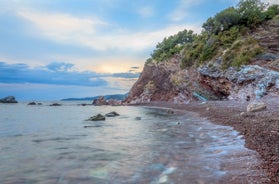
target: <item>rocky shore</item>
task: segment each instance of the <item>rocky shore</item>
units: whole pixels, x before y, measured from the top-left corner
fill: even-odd
[[[204,117],[214,123],[222,125],[231,126],[241,134],[245,137],[245,146],[250,149],[257,151],[260,155],[263,161],[259,169],[264,169],[270,181],[265,181],[262,183],[268,183],[270,184],[279,183],[279,146],[278,142],[279,138],[279,97],[266,96],[260,100],[265,103],[267,107],[265,110],[257,112],[247,112],[247,107],[250,102],[230,101],[209,101],[205,103],[197,102],[193,102],[189,104],[184,105],[180,104],[176,104],[165,102],[154,102],[146,105],[151,106],[170,107],[168,108],[181,109],[196,112],[200,114],[200,116]]]

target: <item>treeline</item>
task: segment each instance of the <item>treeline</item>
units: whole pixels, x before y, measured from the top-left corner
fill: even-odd
[[[182,56],[182,67],[186,67],[203,64],[213,58],[221,55],[220,53],[227,49],[227,51],[224,55],[222,52],[222,65],[224,69],[230,66],[239,66],[245,64],[256,55],[264,51],[258,44],[256,40],[250,37],[243,37],[248,32],[264,22],[274,18],[279,14],[279,4],[269,6],[263,3],[259,0],[241,0],[236,7],[230,7],[216,14],[214,17],[210,17],[202,26],[203,30],[201,34],[198,35],[191,31],[184,30],[175,35],[165,38],[162,42],[157,44],[155,49],[151,55],[147,62],[153,61],[158,62],[164,61],[176,54],[180,53]]]

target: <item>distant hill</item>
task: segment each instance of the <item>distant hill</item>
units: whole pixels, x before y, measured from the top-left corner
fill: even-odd
[[[63,99],[60,101],[92,101],[99,98],[100,97],[102,96],[93,96],[95,97],[91,97],[77,98],[69,98]],[[128,92],[127,94],[118,94],[108,95],[104,95],[105,100],[113,99],[116,100],[123,100],[128,96]]]

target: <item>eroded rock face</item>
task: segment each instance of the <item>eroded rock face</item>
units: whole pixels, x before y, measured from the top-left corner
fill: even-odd
[[[200,82],[206,84],[208,88],[217,94],[223,95],[228,98],[232,100],[248,100],[258,99],[262,97],[269,92],[278,93],[279,89],[277,84],[279,80],[279,72],[272,70],[267,69],[256,65],[249,65],[245,66],[242,66],[239,71],[234,68],[229,68],[228,70],[224,71],[215,67],[212,69],[206,66],[204,66],[198,69],[201,75]]]
[[[132,104],[148,103],[152,101],[167,101],[177,103],[187,103],[191,100],[192,96],[190,94],[186,89],[187,83],[190,81],[185,77],[191,75],[186,75],[185,70],[180,70],[180,57],[175,55],[171,60],[167,62],[157,63],[152,63],[146,64],[141,75],[138,80],[133,86],[129,93],[129,95],[125,102]]]
[[[197,69],[191,68],[181,70],[176,62],[174,63],[169,63],[167,68],[165,63],[163,64],[150,64],[145,67],[141,76],[131,90],[128,99],[128,103],[136,104],[143,103],[148,103],[154,101],[166,101],[179,104],[188,103],[195,99],[200,99],[197,95],[206,100],[220,100],[224,99],[250,101],[257,99],[259,99],[269,93],[276,95],[279,95],[279,72],[256,65],[251,65],[243,66],[239,69],[234,68],[230,68],[224,71],[217,66],[203,66]]]

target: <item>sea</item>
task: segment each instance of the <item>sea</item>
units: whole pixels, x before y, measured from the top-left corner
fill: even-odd
[[[15,104],[0,104],[0,184],[7,184],[126,184],[153,184],[166,183],[170,184],[179,183],[184,184],[233,183],[238,180],[247,183],[255,176],[261,174],[253,168],[260,162],[257,153],[244,147],[245,141],[242,136],[231,127],[216,125],[203,118],[199,117],[196,113],[159,107],[129,106],[105,106],[79,105],[85,102],[59,102],[63,106],[48,106],[54,102],[42,102],[42,105],[30,105],[26,102]],[[89,117],[99,114],[105,114],[113,111],[120,113],[118,117],[107,117],[105,121],[86,121]]]

